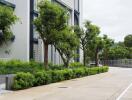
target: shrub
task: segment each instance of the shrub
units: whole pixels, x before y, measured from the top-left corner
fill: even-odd
[[[57,82],[65,80],[64,79],[64,75],[63,77],[64,73],[63,70],[55,70],[51,72],[52,74],[52,82]]]
[[[61,70],[65,68],[63,64],[59,65],[55,65],[51,63],[49,63],[48,66],[50,70]]]
[[[40,71],[42,72],[38,72],[34,74],[35,78],[35,83],[34,84],[35,86],[44,85],[51,83],[52,76],[51,75],[51,74],[45,71]]]
[[[102,68],[102,73],[105,72],[107,72],[109,69],[109,67],[105,66],[103,67]]]
[[[86,68],[85,70],[85,74],[86,76],[90,75],[90,72],[91,68]]]
[[[74,77],[77,78],[84,76],[85,76],[85,68],[76,68],[78,69],[73,69]]]
[[[14,83],[12,87],[14,90],[26,89],[27,88],[34,86],[34,81],[35,79],[33,75],[29,73],[21,73],[23,72],[19,73],[15,76],[14,81]]]
[[[69,69],[65,69],[63,72],[63,76],[65,80],[67,80],[72,79],[74,75],[73,70]]]
[[[5,62],[1,61],[0,62],[0,74],[5,73],[6,73],[5,66]]]
[[[78,62],[73,62],[75,63],[70,63],[69,66],[71,68],[77,68],[84,67],[84,65]]]
[[[40,71],[35,73],[29,74],[31,73],[18,73],[14,79],[13,89],[17,90],[22,89],[28,88],[34,86],[44,85],[47,84],[61,81],[66,80],[72,79],[75,78],[79,78],[84,76],[93,75],[100,73],[107,72],[109,68],[106,66],[102,67],[95,67],[91,68],[83,67],[71,69],[56,70],[44,71]]]
[[[25,62],[18,60],[12,60],[8,61],[0,61],[0,74],[15,74],[19,72],[25,72],[36,73],[36,72],[44,70],[44,68],[43,63],[39,63],[34,61],[26,62]],[[63,70],[68,69],[63,66],[65,65],[53,65],[51,62],[49,65],[49,70]],[[87,67],[83,66],[83,64],[76,62],[75,63],[71,63],[69,67],[69,68],[73,69],[80,68],[85,68]],[[102,71],[102,69],[99,70]]]
[[[0,61],[0,74],[15,74],[19,72],[26,72],[35,73],[37,71],[43,70],[43,65],[41,63],[33,62],[34,61],[28,62],[23,62],[19,60],[12,60],[8,61]]]
[[[89,75],[94,75],[99,73],[99,67],[94,67],[89,70]]]

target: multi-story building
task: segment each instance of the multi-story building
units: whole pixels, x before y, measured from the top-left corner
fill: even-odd
[[[0,5],[5,5],[13,8],[15,13],[19,18],[20,19],[12,28],[13,32],[15,36],[15,40],[14,42],[10,42],[0,47],[0,58],[3,59],[18,59],[26,61],[29,61],[30,59],[34,59],[37,61],[43,61],[43,44],[39,36],[35,30],[35,26],[33,24],[33,20],[38,16],[37,9],[37,3],[41,0],[0,0]],[[72,25],[80,25],[81,21],[81,10],[82,0],[51,0],[51,2],[57,3],[68,10],[70,14],[69,24]],[[53,46],[49,46],[49,61],[56,64],[61,63],[61,58],[58,53]],[[79,61],[83,58],[80,56],[81,57],[75,60]],[[77,53],[80,53],[80,50],[77,50]]]

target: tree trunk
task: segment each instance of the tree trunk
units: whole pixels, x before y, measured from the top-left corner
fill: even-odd
[[[86,64],[86,57],[85,48],[83,46],[83,61],[84,67]]]
[[[68,65],[65,58],[64,59],[63,54],[57,47],[57,50],[59,53],[63,61],[65,67],[69,66]]]
[[[108,65],[108,52],[109,51],[105,50],[105,56],[104,61],[104,65]]]
[[[69,61],[68,61],[64,62],[65,69],[66,68],[70,67],[69,66]]]
[[[95,65],[98,66],[99,66],[99,57],[98,52],[98,48],[96,48],[95,55]]]
[[[86,64],[86,58],[85,51],[83,55],[83,61],[85,67]]]
[[[48,43],[45,43],[44,41],[44,64],[46,70],[48,67]]]
[[[106,50],[105,53],[104,64],[105,66],[107,63],[106,59],[107,60],[106,54]]]
[[[104,59],[104,65],[106,65],[106,50],[104,50],[104,56],[103,61]]]

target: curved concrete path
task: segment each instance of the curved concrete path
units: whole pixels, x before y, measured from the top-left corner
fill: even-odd
[[[30,89],[18,91],[1,95],[0,96],[0,100],[132,100],[132,86],[131,88],[132,80],[132,69],[130,68],[113,68],[115,67],[109,69],[111,70],[107,73],[105,73],[97,75],[90,76],[83,78],[71,80],[53,84],[48,85],[44,86],[36,87]]]

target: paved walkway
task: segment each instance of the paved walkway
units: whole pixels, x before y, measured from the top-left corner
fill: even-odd
[[[1,95],[0,98],[0,100],[132,100],[132,85],[131,87],[132,81],[132,69],[128,68],[110,68],[110,71],[107,73],[105,73],[97,75],[89,76],[84,78],[76,79],[68,81],[52,84],[45,86],[35,87],[30,89],[18,91]]]

